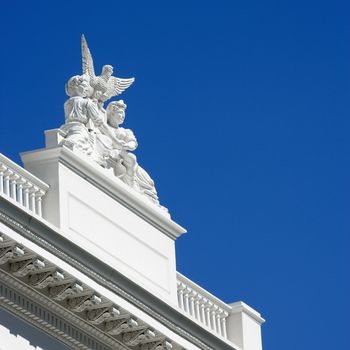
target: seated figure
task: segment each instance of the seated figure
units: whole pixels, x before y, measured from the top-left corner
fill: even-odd
[[[114,162],[114,169],[115,175],[132,188],[145,195],[155,203],[159,204],[158,198],[154,183],[148,174],[137,162],[136,156],[129,151],[134,151],[138,146],[136,138],[131,130],[120,127],[120,125],[124,122],[126,105],[123,100],[111,102],[107,107],[106,111],[107,117],[107,124],[114,135],[110,152],[110,157]]]

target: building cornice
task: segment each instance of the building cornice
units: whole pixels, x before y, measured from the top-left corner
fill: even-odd
[[[75,330],[79,332],[79,337],[90,337],[90,341],[93,340],[107,350],[129,350],[129,348],[115,340],[99,332],[93,327],[84,322],[78,317],[51,301],[50,299],[30,288],[23,283],[15,279],[5,272],[0,270],[0,306],[29,323],[62,342],[71,348],[75,350],[83,349],[90,350],[90,348],[79,341],[70,333]],[[46,317],[40,317],[39,314],[45,314]],[[60,328],[66,328],[65,332]],[[16,296],[15,300],[13,297],[14,293]]]
[[[0,221],[1,221],[31,241],[37,244],[77,269],[96,282],[120,296],[163,324],[168,328],[200,348],[208,350],[213,349],[217,350],[222,349],[232,350],[234,348],[239,349],[238,347],[215,336],[188,318],[176,309],[133,282],[117,271],[110,267],[60,235],[52,226],[44,223],[44,221],[31,215],[14,204],[4,198],[0,197]],[[90,269],[93,265],[94,269]]]

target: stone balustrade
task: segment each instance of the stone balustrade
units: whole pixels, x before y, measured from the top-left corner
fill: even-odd
[[[48,185],[0,153],[0,195],[11,199],[21,206],[31,211],[38,216],[42,216],[42,200],[49,187]]]
[[[179,308],[202,325],[207,327],[214,333],[227,339],[227,325],[226,323],[231,307],[220,300],[184,276],[177,272],[177,282],[178,304]]]

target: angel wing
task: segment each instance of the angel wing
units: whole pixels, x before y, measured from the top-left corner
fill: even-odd
[[[135,78],[124,79],[111,76],[108,81],[107,91],[103,94],[102,98],[103,102],[107,100],[112,97],[116,96],[120,94],[124,91],[134,82]]]
[[[81,38],[82,58],[82,64],[83,74],[87,74],[90,78],[94,78],[96,77],[94,69],[93,61],[92,56],[86,41],[84,34],[83,33]]]

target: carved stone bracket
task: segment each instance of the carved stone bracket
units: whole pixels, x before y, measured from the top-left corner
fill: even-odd
[[[24,255],[24,253],[23,249],[17,246],[13,245],[14,246],[9,246],[0,248],[0,265],[4,264],[11,260]]]
[[[41,289],[45,288],[48,286],[58,282],[64,279],[64,275],[61,273],[57,271],[52,272],[52,269],[48,270],[50,271],[45,271],[29,275],[29,283],[35,287]]]
[[[125,332],[122,339],[124,343],[130,346],[135,346],[145,342],[151,340],[156,337],[155,332],[147,328],[142,329],[129,332]]]
[[[114,320],[106,322],[105,327],[105,331],[110,334],[114,335],[118,335],[129,330],[138,325],[137,321],[130,317],[132,316],[130,315],[129,314],[128,318],[124,318],[116,320]]]
[[[12,249],[11,245],[6,247],[4,247],[0,248],[0,264],[5,264],[9,259],[10,261],[11,256],[13,256]]]
[[[101,308],[95,308],[91,309],[88,311],[86,316],[89,321],[93,324],[100,324],[107,321],[111,321],[120,318],[121,312],[117,309],[114,307],[105,307]]]
[[[14,261],[14,262],[10,264],[10,268],[14,275],[19,277],[23,277],[27,275],[27,274],[31,272],[37,271],[45,267],[45,263],[35,257],[32,257],[24,260]]]
[[[67,283],[51,286],[48,291],[50,296],[54,299],[60,301],[62,301],[68,297],[76,295],[83,292],[84,291],[83,287],[76,283],[70,282]]]
[[[101,298],[100,298],[95,295],[87,294],[89,295],[84,295],[72,298],[67,299],[67,307],[73,311],[76,312],[81,312],[92,307],[97,304],[101,303]]]

